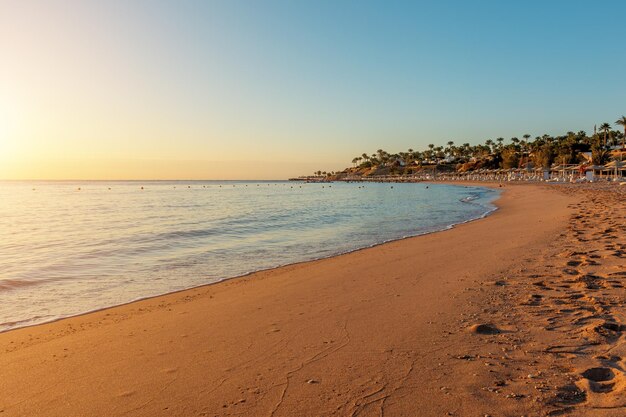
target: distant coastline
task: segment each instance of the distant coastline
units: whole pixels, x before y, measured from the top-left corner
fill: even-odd
[[[392,154],[380,148],[373,154],[364,153],[352,159],[352,166],[340,171],[327,172],[319,170],[310,175],[305,175],[291,180],[314,182],[335,181],[384,181],[407,182],[442,179],[497,180],[542,180],[556,179],[563,181],[590,180],[597,178],[616,180],[626,176],[626,116],[622,116],[614,123],[624,130],[613,130],[608,122],[602,123],[590,136],[584,131],[574,132],[570,131],[560,136],[542,135],[531,139],[531,135],[525,133],[522,138],[512,137],[508,142],[502,137],[486,140],[484,144],[472,145],[468,143],[457,145],[451,140],[444,146],[428,145],[428,149],[421,151],[409,150]],[[483,178],[478,174],[490,174]]]

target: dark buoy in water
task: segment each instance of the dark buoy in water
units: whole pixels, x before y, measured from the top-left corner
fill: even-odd
[[[430,187],[428,186],[424,187],[427,189]]]
[[[389,188],[393,189],[395,187],[392,186]]]
[[[78,187],[77,190],[80,191],[81,191],[81,187]]]
[[[142,186],[141,189],[142,190],[145,188]]]

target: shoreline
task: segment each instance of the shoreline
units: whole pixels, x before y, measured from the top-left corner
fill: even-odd
[[[490,215],[498,209],[497,202],[501,196],[500,194],[495,200],[488,203],[491,207],[483,206],[487,211],[482,215],[447,225],[443,228],[390,239],[369,245],[341,252],[337,252],[323,257],[299,261],[278,265],[273,267],[255,270],[238,275],[222,278],[214,282],[204,283],[176,290],[141,297],[122,303],[97,308],[74,314],[56,318],[45,321],[7,329],[0,329],[0,334],[16,330],[44,325],[76,317],[78,317],[142,301],[195,289],[210,285],[214,285],[231,280],[247,277],[262,272],[270,271],[289,266],[309,263],[344,255],[371,248],[397,241],[414,238],[430,234],[442,232],[467,223],[483,219]],[[468,185],[464,185],[444,182],[431,182],[435,185],[449,185],[463,188],[472,187],[491,189],[499,189],[493,185],[476,183]],[[472,204],[471,202],[460,200],[466,204]]]
[[[476,344],[477,338],[458,328],[458,318],[481,313],[472,296],[489,294],[481,285],[520,265],[517,256],[550,241],[554,232],[567,225],[568,205],[577,199],[535,185],[508,187],[496,204],[500,209],[478,222],[473,221],[439,232],[399,240],[337,256],[259,272],[237,279],[227,280],[45,324],[0,333],[0,364],[3,368],[0,403],[6,415],[188,415],[347,415],[357,411],[369,414],[383,407],[388,415],[414,415],[416,405],[427,416],[458,408],[463,401],[481,410],[490,402],[472,398],[476,393],[468,389],[474,377],[458,369],[458,361],[447,357],[464,343]],[[459,390],[453,399],[441,386]],[[501,236],[505,231],[517,237],[513,240]],[[539,197],[545,205],[540,208],[534,203]],[[448,377],[450,369],[458,374]],[[535,227],[527,228],[531,219]]]

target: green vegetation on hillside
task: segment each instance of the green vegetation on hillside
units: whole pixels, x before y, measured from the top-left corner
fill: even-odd
[[[465,172],[484,168],[497,169],[550,167],[556,164],[569,164],[590,163],[596,165],[602,165],[617,157],[626,150],[626,117],[624,115],[614,123],[625,131],[612,130],[610,123],[602,123],[592,136],[583,131],[566,133],[560,136],[552,136],[545,134],[531,139],[531,135],[525,133],[522,138],[514,137],[507,140],[501,137],[486,140],[484,144],[472,145],[465,143],[457,145],[451,140],[444,146],[428,145],[427,149],[420,151],[409,149],[404,152],[390,153],[380,148],[373,154],[364,153],[352,159],[352,166],[340,172],[316,171],[313,175],[340,179],[347,175],[364,176],[387,175],[409,175],[420,172],[428,167],[436,166],[439,171],[450,171]]]

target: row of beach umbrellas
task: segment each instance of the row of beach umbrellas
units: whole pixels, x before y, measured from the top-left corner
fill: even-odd
[[[460,174],[490,174],[513,173],[518,173],[538,171],[579,171],[583,170],[588,171],[607,171],[615,169],[626,169],[626,162],[620,161],[612,161],[605,165],[587,165],[583,164],[575,165],[560,165],[554,166],[548,169],[543,167],[529,168],[492,169],[485,169],[485,168],[477,170],[463,172]]]

